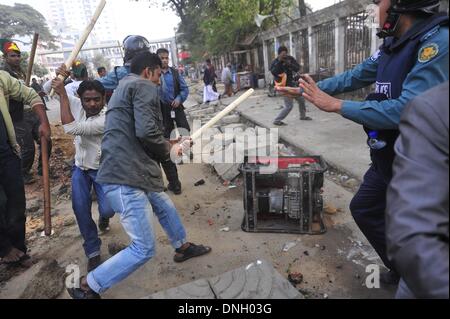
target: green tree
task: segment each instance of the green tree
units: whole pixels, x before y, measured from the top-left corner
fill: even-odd
[[[249,35],[259,32],[254,19],[256,14],[267,15],[273,15],[275,19],[269,19],[264,22],[263,29],[266,29],[278,24],[279,18],[287,15],[286,8],[298,7],[299,15],[303,16],[307,14],[306,4],[303,0],[225,0],[166,0],[162,6],[171,8],[180,18],[181,22],[178,29],[178,40],[188,45],[194,59],[198,60],[206,55],[213,55],[230,51],[238,48],[239,42]],[[152,5],[159,5],[160,1],[153,0]]]
[[[53,42],[56,40],[49,30],[43,15],[29,5],[16,3],[14,6],[9,6],[0,4],[0,38],[29,37],[31,43],[34,33],[38,33],[40,36],[40,42],[44,44],[46,43],[48,48],[55,48]]]
[[[40,78],[45,76],[49,74],[51,72],[42,65],[35,63],[33,65],[32,75],[35,75]],[[29,53],[25,52],[22,52],[21,57],[21,67],[24,72],[26,72],[28,68],[29,60]]]
[[[42,78],[44,77],[50,73],[49,70],[45,67],[39,64],[34,64],[33,69],[33,74],[40,78]]]

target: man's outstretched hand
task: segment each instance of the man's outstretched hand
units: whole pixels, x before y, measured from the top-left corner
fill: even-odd
[[[303,90],[303,97],[308,101],[323,111],[331,113],[341,113],[343,101],[333,97],[320,90],[314,80],[307,74],[303,75],[299,82],[300,86]]]

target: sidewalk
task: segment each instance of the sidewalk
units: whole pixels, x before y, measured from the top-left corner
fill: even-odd
[[[323,112],[307,102],[308,116],[313,118],[313,121],[301,121],[297,104],[284,122],[289,126],[279,127],[280,139],[310,155],[321,155],[331,167],[361,181],[370,164],[370,158],[369,149],[366,143],[366,137],[362,127],[338,115]],[[260,126],[268,128],[275,127],[272,123],[284,105],[282,97],[269,98],[264,90],[256,90],[253,96],[238,107],[238,111],[243,118]],[[235,99],[225,99],[221,103],[228,105]]]

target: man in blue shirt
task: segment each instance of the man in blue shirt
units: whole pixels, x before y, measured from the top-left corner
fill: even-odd
[[[187,100],[189,93],[189,89],[182,75],[174,68],[169,66],[169,51],[164,48],[159,48],[157,53],[162,62],[161,89],[161,108],[163,117],[164,133],[165,139],[177,140],[176,127],[181,136],[190,136],[190,127],[184,110],[183,103]],[[178,196],[182,193],[181,184],[179,180],[176,164],[170,160],[161,164],[169,182],[168,189]]]
[[[448,80],[449,59],[448,54],[448,17],[445,13],[439,14],[440,0],[377,0],[373,2],[379,6],[381,27],[378,35],[385,40],[379,51],[354,69],[316,84],[308,74],[300,82],[305,99],[324,111],[337,113],[350,120],[363,125],[368,136],[371,149],[372,166],[365,176],[362,186],[352,202],[350,208],[357,224],[386,265],[391,271],[381,277],[382,282],[396,284],[400,280],[386,252],[386,241],[385,218],[387,188],[392,178],[392,167],[395,156],[394,145],[399,135],[399,122],[406,104],[418,95]],[[356,90],[367,86],[376,83],[376,90],[364,102],[344,101],[330,96]]]

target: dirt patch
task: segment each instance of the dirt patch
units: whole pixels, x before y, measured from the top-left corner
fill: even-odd
[[[56,260],[46,260],[44,266],[40,270],[34,277],[27,286],[24,292],[20,297],[20,299],[56,299],[62,292],[64,288],[64,279],[65,270],[59,266]]]
[[[55,190],[59,191],[60,188],[70,185],[72,160],[73,160],[75,152],[74,145],[74,138],[64,133],[64,131],[61,125],[52,125],[52,142],[53,146],[49,163],[50,167],[50,183],[54,199],[61,199],[63,193],[55,193]],[[27,201],[41,199],[43,198],[43,185],[42,178],[36,174],[38,165],[38,156],[37,156],[31,173],[34,174],[35,183],[25,186]],[[38,210],[39,206],[34,209]]]
[[[10,280],[12,278],[19,275],[25,270],[19,267],[12,267],[5,265],[0,265],[0,288],[1,288],[3,284]]]

